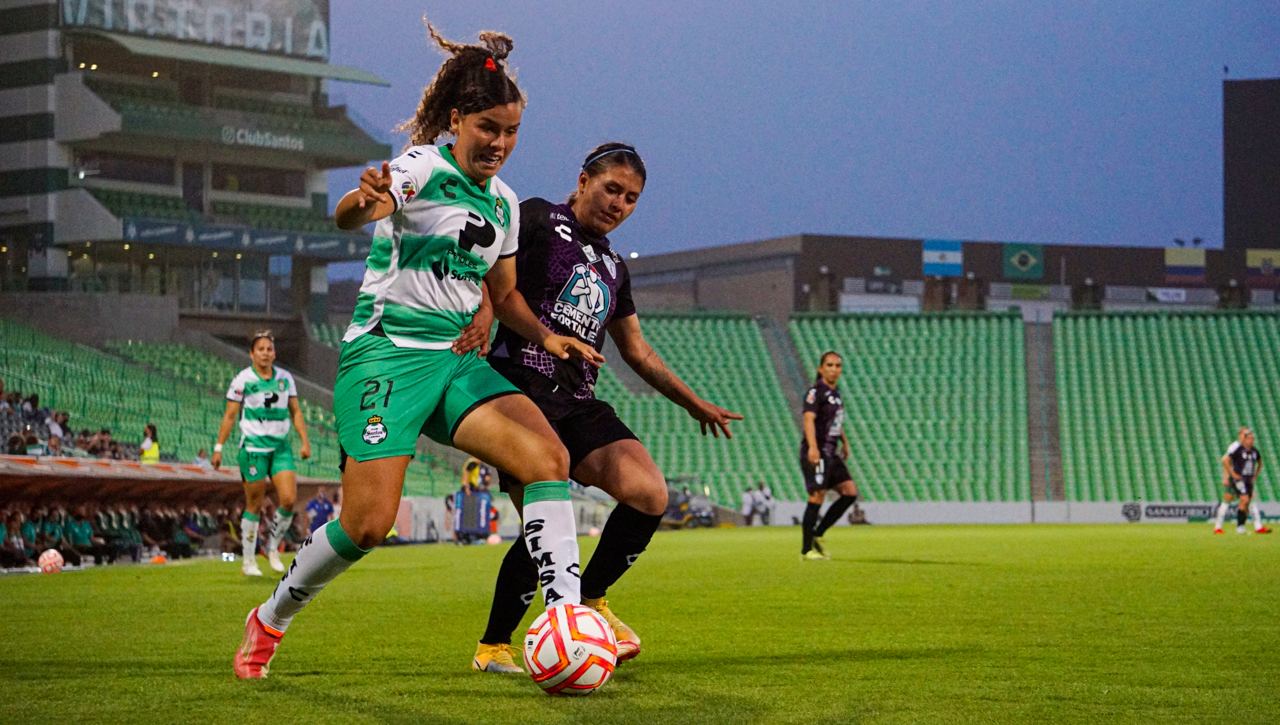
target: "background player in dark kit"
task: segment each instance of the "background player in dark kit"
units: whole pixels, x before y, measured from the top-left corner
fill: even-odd
[[[1251,430],[1246,430],[1241,437],[1238,445],[1232,445],[1223,459],[1224,466],[1231,479],[1239,498],[1237,510],[1237,533],[1245,533],[1244,525],[1252,503],[1255,523],[1255,532],[1260,533],[1271,533],[1262,524],[1259,510],[1253,501],[1255,482],[1263,467],[1262,455],[1255,446],[1255,433]],[[1220,524],[1214,531],[1221,532]]]
[[[743,417],[699,397],[666,365],[645,339],[631,298],[628,269],[606,237],[633,213],[647,178],[644,163],[632,147],[612,142],[592,150],[582,165],[575,191],[564,205],[530,197],[521,203],[520,249],[517,254],[517,283],[523,297],[551,331],[575,337],[600,350],[607,330],[625,362],[654,388],[689,412],[705,433],[730,437],[729,423]],[[609,621],[618,639],[620,661],[639,654],[640,638],[609,610],[604,595],[646,548],[668,504],[665,478],[643,445],[606,402],[594,398],[595,367],[554,358],[503,325],[494,340],[489,363],[534,400],[547,417],[570,453],[572,479],[600,488],[619,501],[604,527],[599,545],[582,573],[583,603],[596,609]],[[510,640],[537,588],[537,574],[522,537],[509,550],[499,572],[489,622],[472,664],[475,669],[493,672],[519,672],[508,654]],[[503,472],[499,480],[518,508],[522,504],[520,482]],[[472,328],[488,330],[479,313]],[[484,335],[470,339],[482,347]]]
[[[822,354],[815,383],[806,393],[803,406],[803,435],[800,451],[800,462],[809,496],[802,522],[802,556],[808,559],[828,559],[822,536],[856,500],[858,491],[844,463],[849,454],[849,444],[843,429],[844,409],[837,388],[843,362],[842,357],[832,350]],[[819,523],[818,514],[828,489],[836,491],[841,496],[831,504]]]

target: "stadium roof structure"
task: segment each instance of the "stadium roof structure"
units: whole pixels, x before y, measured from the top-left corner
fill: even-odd
[[[186,42],[162,40],[96,30],[76,29],[75,34],[95,37],[116,43],[132,54],[172,59],[218,66],[282,73],[389,87],[389,82],[367,71],[346,66],[334,65],[244,50],[214,47]]]

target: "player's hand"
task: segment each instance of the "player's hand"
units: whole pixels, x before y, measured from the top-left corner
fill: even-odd
[[[734,420],[743,420],[743,415],[728,410],[708,401],[700,400],[687,409],[690,415],[700,423],[701,433],[705,436],[709,430],[714,437],[719,438],[721,431],[726,438],[731,438],[732,434],[729,427],[730,422]]]
[[[391,185],[390,167],[389,162],[383,161],[380,170],[368,166],[360,177],[358,189],[360,193],[358,200],[359,208],[365,209],[368,203],[375,205],[381,200],[386,199]]]
[[[605,357],[592,347],[575,338],[553,334],[543,340],[542,347],[552,354],[561,359],[577,358],[585,361],[598,368],[605,363]]]
[[[471,321],[462,331],[453,344],[452,349],[455,354],[462,355],[473,349],[479,349],[478,357],[485,358],[490,349],[490,333],[495,315],[491,305],[482,304],[473,317]]]
[[[220,451],[213,453],[210,459],[210,463],[213,469],[217,470],[221,468],[222,458],[222,454]]]
[[[842,460],[848,460],[850,453],[848,446],[842,444],[840,450],[840,456]]]
[[[309,441],[304,441],[300,449],[299,455],[301,459],[305,460],[311,458],[311,449]]]
[[[808,462],[815,467],[821,462],[821,456],[819,451],[815,447],[810,447],[807,456]]]

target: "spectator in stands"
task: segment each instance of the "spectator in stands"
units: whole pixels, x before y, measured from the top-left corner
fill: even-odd
[[[5,450],[8,455],[23,455],[25,452],[25,437],[20,433],[15,432],[8,437]]]
[[[32,429],[28,428],[24,438],[24,452],[26,455],[37,456],[47,455],[47,449]]]
[[[152,465],[160,462],[160,449],[157,432],[155,425],[151,423],[147,423],[144,427],[144,433],[142,442],[139,449],[139,459],[143,464]]]
[[[102,458],[109,457],[110,445],[112,443],[111,430],[104,428],[97,433],[92,435],[89,439],[86,449],[91,456]]]
[[[773,501],[770,488],[762,481],[757,481],[757,488],[748,488],[744,493],[743,497],[742,512],[746,520],[746,526],[752,525],[754,519],[758,517],[762,525],[769,525],[772,511]]]
[[[26,399],[22,403],[22,411],[26,419],[33,421],[42,421],[50,415],[51,411],[47,408],[41,408],[38,394],[33,393]]]
[[[87,507],[82,505],[76,508],[73,514],[67,521],[65,525],[68,542],[80,557],[92,556],[95,565],[114,562],[115,557],[113,552],[102,538],[94,535],[92,522]]]
[[[58,420],[59,414],[55,412],[45,418],[44,423],[51,437],[55,435],[61,438],[65,435],[65,431],[62,428]]]
[[[28,552],[22,530],[24,519],[23,515],[17,511],[10,511],[5,518],[4,539],[0,548],[0,567],[9,568],[28,566],[34,563]]]
[[[332,518],[334,511],[333,503],[329,500],[327,487],[321,486],[314,497],[309,501],[305,509],[308,521],[308,530],[312,533],[325,524]]]
[[[62,447],[62,440],[60,436],[51,434],[47,442],[45,455],[56,457],[64,457],[68,455],[67,451]]]
[[[124,452],[119,442],[113,440],[110,443],[108,449],[103,457],[113,460],[124,460],[125,458]]]
[[[28,558],[34,559],[39,551],[42,551],[42,523],[44,515],[44,510],[38,508],[31,511],[20,524],[20,533],[25,551]]]
[[[84,429],[75,437],[74,446],[76,449],[85,453],[89,453],[92,435],[88,429]]]
[[[198,451],[197,455],[193,461],[193,465],[197,466],[203,469],[212,470],[212,465],[208,456],[207,449],[202,448]]]

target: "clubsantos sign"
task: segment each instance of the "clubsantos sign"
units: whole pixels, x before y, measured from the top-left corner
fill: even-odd
[[[222,126],[220,136],[222,143],[229,145],[251,146],[261,148],[302,152],[306,150],[304,138],[288,134],[279,134],[268,131],[232,126]]]
[[[327,61],[329,56],[329,0],[60,0],[62,27],[84,27],[151,37],[197,42]]]

